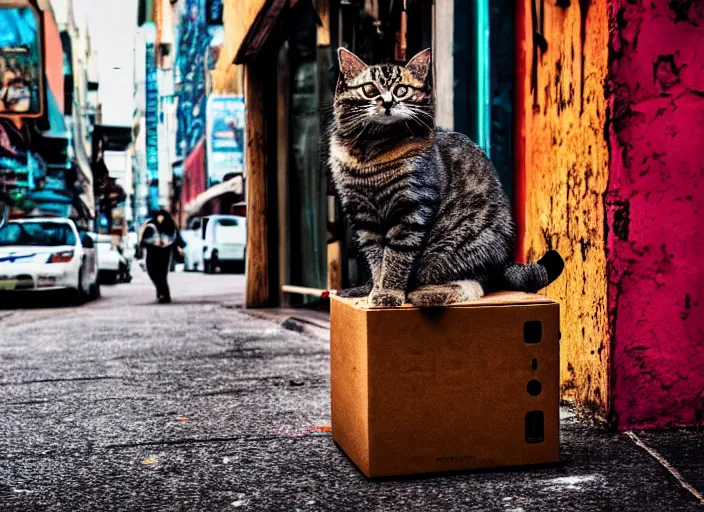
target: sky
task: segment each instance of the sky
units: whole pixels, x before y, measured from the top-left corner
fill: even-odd
[[[134,38],[137,25],[137,16],[138,0],[74,0],[74,9],[77,19],[87,18],[93,47],[98,50],[100,56],[101,68],[132,62]],[[65,2],[71,0],[59,0]]]
[[[67,10],[68,3],[73,2],[75,20],[80,27],[86,19],[93,50],[98,52],[99,96],[102,104],[103,124],[121,126],[131,126],[134,79],[134,44],[137,27],[138,0],[50,0],[58,20]]]
[[[78,26],[82,25],[82,20],[87,20],[93,48],[99,52],[101,70],[132,63],[134,39],[137,26],[137,16],[138,0],[51,0],[58,22],[66,15],[68,3],[73,2],[75,16]]]

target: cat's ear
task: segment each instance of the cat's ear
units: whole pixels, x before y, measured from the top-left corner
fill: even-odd
[[[429,48],[415,55],[406,65],[406,68],[418,79],[424,82],[427,80],[431,69],[431,64],[432,50]]]
[[[363,72],[368,66],[353,53],[346,49],[341,47],[338,50],[341,78],[345,81],[349,81],[353,79]]]

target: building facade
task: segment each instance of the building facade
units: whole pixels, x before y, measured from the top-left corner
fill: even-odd
[[[466,133],[491,153],[495,150],[497,166],[509,194],[513,189],[512,106],[513,73],[504,69],[513,64],[512,25],[495,11],[493,17],[488,2],[376,1],[304,1],[294,2],[281,1],[225,3],[226,40],[236,41],[245,26],[234,61],[244,66],[248,152],[255,148],[262,156],[254,161],[261,173],[259,185],[253,184],[253,158],[248,158],[247,172],[250,226],[255,224],[254,213],[258,211],[263,228],[250,231],[259,234],[258,248],[247,254],[267,254],[266,265],[258,255],[251,270],[266,276],[251,279],[259,289],[250,291],[251,305],[314,302],[322,289],[349,287],[365,280],[367,269],[359,257],[328,180],[319,142],[327,121],[319,116],[331,103],[337,78],[337,48],[346,47],[368,63],[404,62],[423,49],[434,48],[437,125]],[[254,193],[258,191],[257,201],[266,201],[265,209],[253,209]],[[217,69],[222,76],[235,76],[237,65],[229,74],[224,64]],[[290,294],[285,290],[303,290],[304,294]],[[261,104],[253,100],[252,95],[261,96]],[[504,2],[510,13],[512,4]]]
[[[0,4],[0,15],[5,29],[0,37],[0,68],[3,84],[14,78],[15,88],[29,92],[30,104],[8,101],[7,94],[3,99],[0,120],[0,195],[3,203],[11,206],[10,214],[17,216],[55,215],[72,217],[82,225],[90,225],[95,210],[91,188],[93,181],[92,171],[80,149],[81,114],[73,109],[75,76],[73,42],[71,31],[74,27],[67,4],[61,4],[57,14],[48,1],[28,1]],[[30,54],[36,51],[36,57],[19,57],[28,48]]]
[[[518,235],[517,260],[534,262],[548,249],[557,249],[566,260],[566,273],[545,292],[562,303],[561,393],[619,429],[703,424],[704,410],[701,307],[700,228],[695,220],[704,202],[698,183],[703,175],[696,146],[704,133],[701,96],[703,71],[696,57],[704,42],[702,5],[695,3],[591,2],[544,4],[532,2],[501,3],[450,1],[264,1],[225,3],[226,40],[241,40],[233,61],[243,66],[246,113],[246,164],[248,217],[247,306],[254,307],[310,301],[326,288],[348,287],[364,280],[364,270],[324,174],[325,157],[317,145],[323,124],[315,115],[330,101],[336,78],[335,50],[344,45],[367,62],[404,61],[424,47],[434,47],[437,125],[467,133],[492,157],[504,185],[514,198]],[[219,76],[236,76],[236,66],[218,68]]]

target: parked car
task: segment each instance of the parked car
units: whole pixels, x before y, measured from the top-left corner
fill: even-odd
[[[134,231],[129,231],[123,239],[123,254],[127,260],[130,266],[136,257],[138,242],[138,234]]]
[[[77,304],[89,299],[99,298],[100,294],[96,248],[92,238],[87,233],[80,233],[72,220],[61,218],[39,218],[33,219],[11,220],[0,229],[0,291],[36,291],[67,290]]]
[[[131,282],[131,262],[127,259],[121,246],[117,244],[113,236],[104,234],[94,235],[98,254],[98,264],[100,277],[100,281],[104,284],[128,283]]]
[[[212,215],[201,218],[193,219],[186,230],[182,234],[187,244],[185,251],[186,271],[202,270],[206,273],[214,273],[218,268],[222,270],[233,268],[243,269],[246,251],[246,218],[232,215]]]
[[[113,284],[117,283],[120,270],[120,255],[114,242],[112,236],[101,234],[94,235],[98,256],[98,265],[100,280],[101,284]]]
[[[184,249],[184,269],[186,272],[203,271],[203,251],[204,243],[202,233],[202,219],[198,217],[192,219],[181,233],[181,235],[186,245]]]
[[[118,246],[118,250],[121,256],[120,272],[119,281],[122,283],[130,283],[132,280],[132,267],[136,252],[136,248],[130,245],[130,239],[124,238]]]

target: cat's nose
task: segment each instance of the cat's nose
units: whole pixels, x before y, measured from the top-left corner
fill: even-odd
[[[394,101],[392,94],[389,92],[385,92],[381,94],[381,96],[382,106],[388,110],[392,105],[393,105]]]

